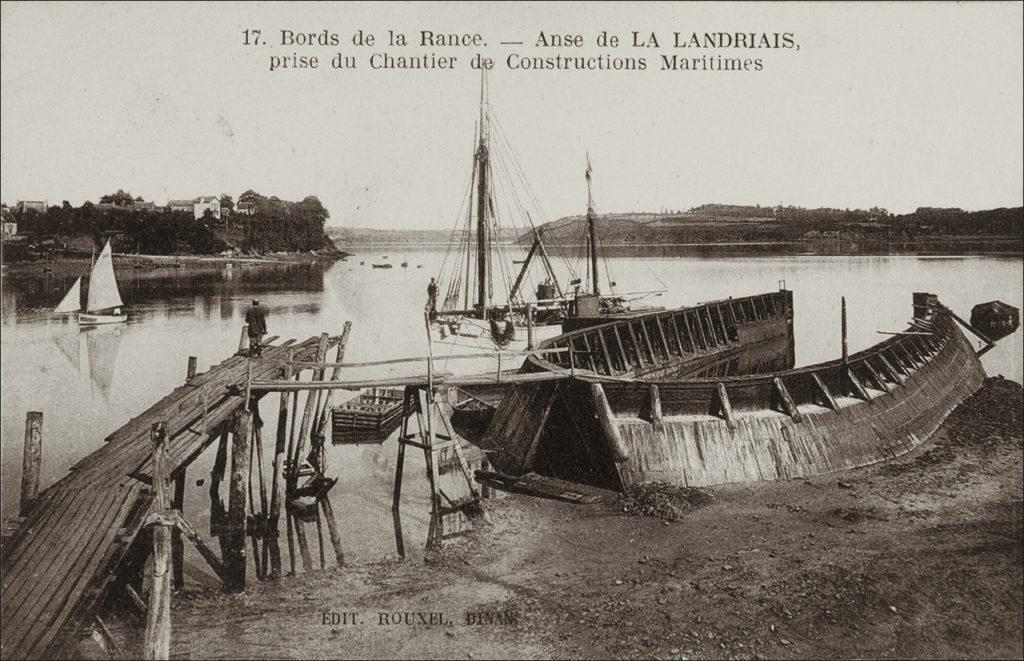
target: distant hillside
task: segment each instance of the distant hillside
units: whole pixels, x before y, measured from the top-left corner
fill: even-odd
[[[347,249],[361,245],[436,245],[447,246],[451,238],[451,230],[380,229],[349,227],[327,227],[326,231],[329,237],[341,248]],[[501,235],[501,240],[511,242],[517,239],[516,233],[512,231],[504,231]]]
[[[617,213],[598,215],[598,233],[603,244],[760,242],[785,241],[859,240],[902,242],[922,240],[949,240],[960,237],[1020,240],[1024,232],[1024,207],[1006,208],[972,212],[951,208],[920,208],[911,214],[895,215],[880,207],[864,210],[816,209],[708,204],[684,212],[664,213]],[[570,216],[546,223],[544,230],[549,239],[563,245],[582,243],[586,230],[584,216]],[[519,241],[526,243],[532,238],[524,234]]]

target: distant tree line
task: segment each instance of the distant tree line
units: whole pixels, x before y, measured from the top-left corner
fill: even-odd
[[[236,206],[229,195],[220,197],[222,216],[219,220],[209,210],[197,220],[191,212],[132,208],[142,199],[120,189],[115,193],[102,196],[98,206],[89,201],[76,208],[67,201],[42,211],[32,209],[10,210],[19,226],[19,234],[28,234],[35,240],[59,237],[89,236],[97,247],[110,238],[118,252],[164,255],[169,254],[214,254],[233,249],[252,254],[333,249],[334,245],[323,231],[329,213],[315,196],[308,196],[299,202],[288,202],[275,197],[265,197],[251,190],[239,196],[239,204],[245,201],[253,204],[246,213],[232,213]]]

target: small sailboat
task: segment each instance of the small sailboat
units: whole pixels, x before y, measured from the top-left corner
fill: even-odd
[[[54,310],[57,314],[69,314],[78,312],[79,323],[84,326],[125,322],[128,316],[120,309],[124,304],[121,298],[113,268],[111,246],[109,240],[92,267],[85,311],[81,311],[81,277],[78,278]]]

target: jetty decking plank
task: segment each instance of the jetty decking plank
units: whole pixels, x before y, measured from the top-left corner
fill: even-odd
[[[165,420],[170,434],[169,453],[176,469],[191,462],[208,444],[217,427],[225,423],[245,401],[240,390],[250,375],[248,357],[235,355],[190,379],[106,437],[102,446],[74,465],[66,476],[40,494],[21,527],[3,549],[2,568],[3,599],[0,608],[4,625],[1,654],[6,658],[37,658],[73,643],[79,627],[89,624],[111,578],[110,572],[123,548],[122,532],[130,515],[135,520],[128,532],[134,535],[141,527],[140,499],[145,497],[142,471],[151,460],[150,424]],[[283,369],[288,350],[299,350],[298,360],[315,350],[320,337],[312,337],[293,346],[294,339],[272,347],[266,340],[263,357],[256,363],[252,378],[272,378]],[[329,343],[336,343],[339,337],[331,337]]]

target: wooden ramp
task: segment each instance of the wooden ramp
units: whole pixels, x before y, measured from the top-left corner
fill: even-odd
[[[278,378],[290,352],[293,360],[315,360],[320,338],[314,337],[294,345],[292,340],[277,346],[266,345],[261,358],[252,360],[236,355],[194,377],[109,436],[103,446],[74,465],[67,476],[46,490],[34,501],[21,526],[4,548],[0,571],[2,586],[0,658],[43,658],[74,653],[76,643],[92,628],[99,604],[120,568],[130,545],[144,524],[152,498],[150,484],[152,448],[150,429],[155,422],[165,422],[171,476],[181,472],[221,433],[244,404],[247,378]]]

